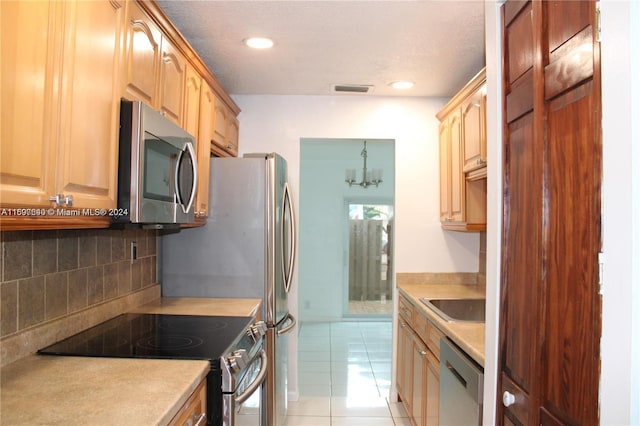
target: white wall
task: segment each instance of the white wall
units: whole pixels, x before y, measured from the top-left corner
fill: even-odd
[[[601,46],[603,121],[603,223],[604,281],[603,298],[601,356],[601,421],[602,425],[640,424],[640,189],[640,68],[638,60],[640,49],[640,6],[637,1],[603,0],[601,4],[601,19],[602,23]]]
[[[442,99],[354,96],[270,96],[236,95],[234,99],[242,110],[240,117],[240,153],[276,151],[287,159],[289,167],[289,180],[293,190],[295,206],[299,206],[298,192],[299,186],[300,138],[330,138],[385,139],[395,140],[395,207],[396,221],[395,262],[396,272],[478,272],[479,235],[471,233],[442,232],[439,221],[438,122],[435,115],[446,101]],[[297,384],[297,341],[294,336],[290,341],[290,384]],[[289,305],[294,316],[298,314],[298,280],[296,269]],[[291,398],[297,398],[297,390],[290,387]]]
[[[601,49],[603,120],[603,184],[602,188],[603,210],[602,236],[605,258],[603,278],[604,286],[602,317],[600,419],[602,425],[640,425],[640,119],[640,66],[638,56],[640,49],[640,3],[631,1],[603,0],[601,4]],[[500,164],[501,108],[497,101],[500,93],[500,19],[499,6],[503,1],[486,1],[486,38],[488,93],[488,215],[491,219],[487,225],[487,302],[484,424],[495,424],[496,388],[498,331],[497,327],[499,292],[499,215],[500,170],[492,167]]]
[[[300,138],[352,138],[391,139],[396,141],[396,185],[395,189],[397,230],[396,239],[396,272],[478,272],[477,260],[479,245],[478,235],[442,231],[439,222],[438,130],[435,115],[445,100],[420,98],[348,96],[261,96],[237,95],[233,97],[241,108],[240,153],[269,150],[278,152],[288,160],[289,176],[293,190],[297,192],[299,185]],[[296,204],[299,200],[294,192]]]

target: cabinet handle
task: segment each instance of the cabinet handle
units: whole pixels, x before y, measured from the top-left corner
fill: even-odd
[[[421,350],[420,349],[419,354],[423,357],[427,355],[427,352],[423,350]]]
[[[65,195],[61,193],[59,194],[54,195],[56,196],[51,196],[49,197],[49,201],[56,203],[57,205],[69,207],[73,206],[73,195]]]
[[[515,402],[515,396],[511,393],[509,391],[505,391],[503,394],[503,399],[502,397],[503,405],[506,407],[508,407],[514,404]]]

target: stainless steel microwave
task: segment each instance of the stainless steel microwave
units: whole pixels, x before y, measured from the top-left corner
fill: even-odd
[[[161,114],[140,101],[128,101],[123,99],[121,103],[118,178],[118,216],[114,218],[114,225],[134,224],[161,227],[165,225],[192,223],[194,219],[194,201],[197,183],[197,164],[195,152],[195,138]]]

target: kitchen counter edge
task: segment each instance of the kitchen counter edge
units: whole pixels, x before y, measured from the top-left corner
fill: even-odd
[[[172,420],[205,377],[210,369],[209,362],[202,360],[181,360],[59,356],[40,355],[34,354],[1,368],[2,389],[1,402],[2,422],[13,425],[32,424],[62,425],[87,424],[115,425],[128,424],[147,424],[166,425]]]
[[[199,360],[145,359],[93,357],[53,356],[32,354],[0,368],[1,380],[0,385],[2,420],[15,424],[43,424],[58,425],[82,424],[88,421],[97,424],[168,424],[207,374],[210,368],[209,362]],[[126,311],[132,313],[144,313],[215,316],[249,316],[259,318],[261,299],[190,298],[162,297]],[[110,381],[120,383],[113,388],[105,385]],[[87,412],[96,417],[86,419]]]
[[[447,322],[421,302],[419,298],[454,298],[477,297],[485,297],[485,293],[477,285],[453,284],[397,284],[398,291],[409,300],[416,309],[430,320],[436,327],[469,355],[474,360],[484,368],[485,358],[485,323],[460,322]]]

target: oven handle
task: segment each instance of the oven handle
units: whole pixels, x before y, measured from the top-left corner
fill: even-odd
[[[261,360],[261,366],[260,371],[257,377],[247,388],[243,393],[235,397],[235,403],[240,404],[244,403],[262,384],[265,381],[267,372],[267,356],[265,351],[262,348],[259,353]]]

